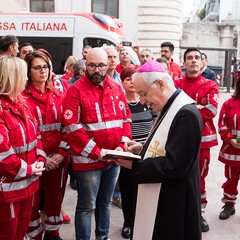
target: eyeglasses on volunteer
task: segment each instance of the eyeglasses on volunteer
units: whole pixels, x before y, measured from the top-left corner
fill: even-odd
[[[95,71],[97,67],[100,71],[102,71],[106,70],[107,66],[106,64],[102,63],[101,63],[98,65],[96,65],[91,63],[87,65],[87,68],[92,71]]]
[[[35,70],[36,71],[40,72],[44,69],[45,70],[50,70],[51,66],[50,65],[46,65],[40,66],[42,65],[37,65],[35,66],[29,67]]]

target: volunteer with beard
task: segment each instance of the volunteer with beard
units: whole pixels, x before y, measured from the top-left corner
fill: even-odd
[[[63,106],[64,117],[64,122],[67,138],[70,145],[70,151],[72,158],[73,169],[77,182],[78,200],[75,215],[75,225],[76,239],[90,240],[91,234],[91,221],[92,215],[95,211],[96,230],[95,228],[96,240],[109,240],[110,210],[113,192],[119,173],[119,168],[113,161],[102,161],[101,152],[102,148],[112,149],[123,151],[124,143],[131,138],[131,116],[125,96],[120,85],[116,83],[106,76],[108,57],[106,51],[100,48],[93,48],[89,52],[86,58],[86,76],[71,86],[68,91]]]

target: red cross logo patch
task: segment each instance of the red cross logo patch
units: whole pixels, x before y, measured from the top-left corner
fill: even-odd
[[[68,120],[72,118],[73,114],[74,113],[70,110],[66,110],[64,114],[64,118]]]

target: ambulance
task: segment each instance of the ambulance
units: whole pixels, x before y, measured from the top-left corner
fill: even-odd
[[[125,39],[124,35],[122,22],[118,19],[112,16],[96,13],[73,13],[69,14],[49,13],[0,13],[0,36],[9,35],[14,35],[18,37],[20,44],[24,42],[29,42],[33,45],[35,49],[43,48],[49,51],[53,58],[53,64],[54,70],[58,69],[63,61],[69,56],[72,55],[78,58],[82,58],[82,46],[89,45],[93,47],[100,47],[106,45],[114,45],[118,44]],[[138,63],[138,58],[130,46],[129,48],[132,62],[136,64]]]

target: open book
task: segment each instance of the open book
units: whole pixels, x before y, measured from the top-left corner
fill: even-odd
[[[116,159],[117,158],[121,158],[129,160],[141,160],[141,156],[133,154],[134,153],[129,152],[119,151],[106,149],[102,149],[101,152],[103,156],[103,158],[112,158]]]

